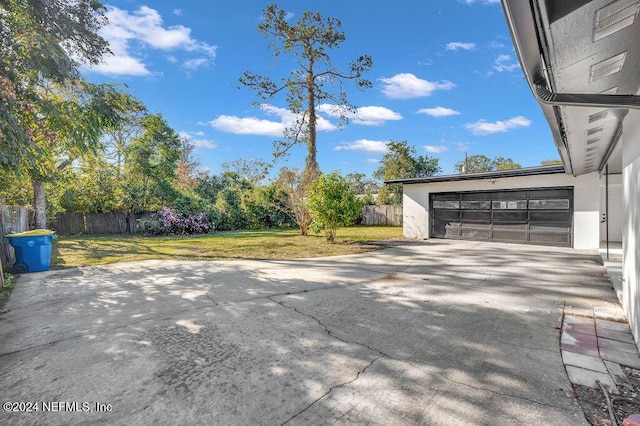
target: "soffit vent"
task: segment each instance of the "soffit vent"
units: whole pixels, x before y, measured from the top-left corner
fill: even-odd
[[[609,76],[618,72],[622,69],[626,56],[626,51],[622,53],[610,58],[600,62],[591,66],[590,72],[590,76],[589,81],[594,82],[603,78]]]
[[[594,139],[589,139],[586,141],[587,145],[591,145],[600,141],[600,138],[596,138]]]
[[[587,124],[591,124],[597,121],[602,120],[606,118],[609,110],[605,110],[600,112],[592,114],[587,117]]]
[[[592,152],[598,150],[598,147],[597,146],[593,146],[591,147],[587,147],[586,151],[588,152]]]
[[[598,133],[603,131],[603,127],[601,126],[602,127],[591,128],[593,129],[588,129],[586,133],[587,136],[591,136]]]
[[[596,11],[593,38],[596,41],[601,39],[634,24],[640,4],[640,0],[618,0]]]

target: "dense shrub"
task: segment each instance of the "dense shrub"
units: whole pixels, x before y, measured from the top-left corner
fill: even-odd
[[[341,226],[349,226],[353,224],[361,213],[362,209],[362,204],[356,197],[346,179],[337,172],[327,174],[322,174],[312,185],[308,197],[308,208],[313,220],[312,225],[313,232],[318,232],[324,230],[327,241],[334,242],[337,228]]]
[[[166,207],[149,218],[144,218],[139,220],[138,225],[141,230],[147,234],[156,235],[197,234],[209,233],[214,228],[210,218],[206,213],[202,212],[188,215],[182,215]]]

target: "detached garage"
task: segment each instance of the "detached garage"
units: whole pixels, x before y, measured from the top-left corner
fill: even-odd
[[[546,166],[484,173],[392,180],[384,183],[403,186],[403,225],[405,238],[437,238],[505,242],[562,246],[583,249],[598,249],[600,241],[600,178],[598,172],[574,177],[566,174],[562,166]]]
[[[430,194],[431,237],[476,240],[571,246],[573,217],[572,211],[573,199],[573,188],[549,188],[491,191],[479,191]]]

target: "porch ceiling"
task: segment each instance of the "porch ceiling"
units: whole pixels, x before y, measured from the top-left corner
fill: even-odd
[[[602,170],[608,162],[611,172],[619,172],[621,168],[620,156],[615,148],[621,132],[622,122],[631,109],[640,108],[639,90],[640,86],[640,25],[639,20],[640,0],[572,0],[559,2],[555,0],[534,0],[527,2],[520,0],[502,0],[503,6],[521,64],[528,81],[550,124],[555,141],[568,173],[576,175]]]

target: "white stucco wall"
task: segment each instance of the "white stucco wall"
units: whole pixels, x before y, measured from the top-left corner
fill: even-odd
[[[624,206],[623,239],[623,306],[628,318],[636,343],[640,343],[640,111],[631,111],[623,123],[623,133],[622,137],[623,149],[623,200]]]
[[[609,242],[622,242],[622,230],[624,206],[623,199],[622,174],[611,174],[609,177],[609,187],[608,191],[609,201],[609,214],[607,219],[609,230]],[[604,175],[600,178],[600,207],[601,217],[606,211],[606,204],[605,200],[607,191],[606,186],[606,179]],[[601,241],[606,241],[606,229],[607,223],[602,222],[600,226],[600,237]]]
[[[482,191],[547,187],[574,187],[574,249],[598,249],[600,241],[599,229],[600,219],[600,211],[599,176],[597,172],[576,177],[564,174],[556,174],[481,180],[403,185],[403,231],[405,237],[425,239],[430,237],[429,194],[439,192]]]

